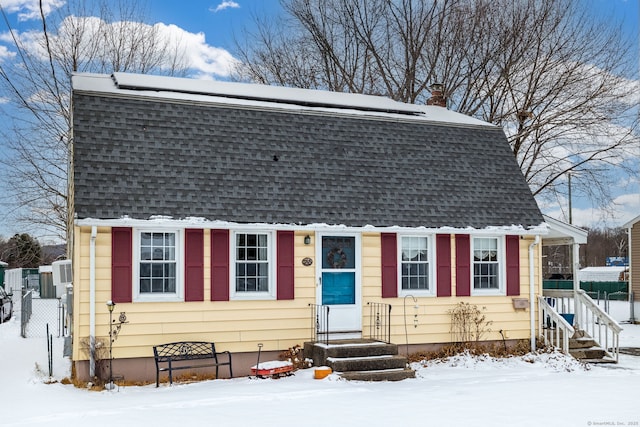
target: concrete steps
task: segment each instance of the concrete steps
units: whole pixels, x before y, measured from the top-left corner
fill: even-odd
[[[606,350],[601,347],[597,341],[590,337],[583,331],[577,330],[573,337],[569,339],[569,353],[575,358],[586,363],[596,364],[609,363],[616,363],[616,360]]]
[[[305,343],[304,348],[305,357],[313,358],[314,366],[330,366],[333,371],[338,373],[344,378],[350,380],[373,381],[397,381],[415,377],[415,371],[407,367],[407,361],[405,357],[398,355],[397,345],[372,340],[360,339],[352,340],[337,340],[327,343]]]

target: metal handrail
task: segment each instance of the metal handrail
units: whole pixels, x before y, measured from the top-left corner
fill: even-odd
[[[391,329],[391,314],[392,306],[389,304],[368,302],[369,310],[369,338],[388,343],[390,343]]]
[[[575,331],[573,327],[550,305],[544,297],[538,297],[538,309],[539,313],[538,317],[540,334],[544,340],[545,345],[551,345],[562,350],[561,351],[566,354],[569,354],[569,339],[574,335]]]
[[[330,332],[329,325],[329,319],[330,307],[327,305],[309,304],[311,311],[311,342],[323,342],[319,337],[324,336],[324,341],[328,346]]]

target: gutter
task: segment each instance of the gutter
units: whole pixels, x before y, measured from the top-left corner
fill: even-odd
[[[535,352],[536,348],[535,321],[535,304],[534,297],[535,299],[534,284],[535,271],[534,264],[534,247],[539,244],[540,240],[540,236],[536,234],[534,242],[531,243],[529,247],[529,276],[530,274],[529,282],[530,294],[529,298],[530,302],[530,336],[531,352]]]
[[[89,362],[89,375],[92,379],[95,375],[95,332],[96,328],[95,319],[96,315],[95,310],[96,280],[95,276],[96,266],[95,262],[96,254],[95,248],[96,248],[97,227],[92,225],[91,230],[90,246],[89,255],[90,259],[89,272],[90,293],[89,310],[89,337],[90,341]]]

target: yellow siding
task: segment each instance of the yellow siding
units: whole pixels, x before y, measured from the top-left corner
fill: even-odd
[[[114,358],[151,357],[153,345],[172,341],[193,340],[215,341],[218,349],[235,352],[256,351],[258,342],[264,344],[263,350],[282,350],[308,340],[311,335],[310,304],[316,303],[316,282],[315,235],[306,231],[295,232],[295,300],[277,301],[210,301],[210,231],[205,229],[204,240],[205,250],[204,287],[205,302],[142,302],[117,304],[114,314],[116,320],[120,312],[125,312],[129,323],[123,326],[113,348]],[[485,339],[501,339],[498,330],[503,330],[507,339],[529,338],[529,310],[517,310],[513,308],[512,297],[500,296],[468,297],[423,297],[418,299],[418,310],[408,298],[404,317],[404,298],[381,299],[381,242],[379,233],[362,233],[362,268],[363,334],[368,335],[370,322],[367,302],[381,302],[393,305],[391,320],[392,342],[405,343],[404,327],[406,318],[409,343],[441,343],[450,341],[450,311],[460,300],[477,305],[493,323]],[[74,270],[75,275],[74,306],[75,311],[73,360],[85,360],[89,357],[80,345],[89,335],[89,265],[90,227],[75,227]],[[106,227],[99,227],[96,242],[95,279],[96,338],[108,343],[109,316],[105,302],[111,299],[111,229]],[[520,239],[521,298],[528,298],[529,288],[528,248],[533,239]],[[539,291],[541,271],[539,267],[540,254],[538,245],[535,256],[536,262],[535,280],[537,284],[536,295]],[[455,241],[452,235],[452,287],[455,296]],[[314,260],[312,266],[303,266],[302,261],[306,256]],[[311,244],[305,246],[303,240],[306,235],[311,235]],[[418,314],[418,325],[414,329],[414,314]]]
[[[163,303],[142,302],[117,304],[113,318],[125,311],[129,323],[123,326],[113,348],[115,358],[147,357],[152,356],[152,345],[174,341],[191,340],[215,341],[218,349],[236,352],[257,350],[257,343],[264,344],[263,350],[278,350],[301,344],[311,336],[310,310],[308,305],[315,302],[315,266],[302,266],[302,257],[315,258],[313,236],[311,245],[304,245],[303,240],[309,232],[295,232],[295,300],[277,301],[207,301],[210,296],[210,231],[204,230],[205,260],[204,278],[205,302]],[[81,348],[81,342],[89,337],[89,265],[90,227],[75,227],[76,257],[74,264],[76,275],[74,306],[75,312],[73,360],[86,360],[89,356]],[[108,342],[109,318],[106,303],[111,297],[111,228],[99,228],[96,243],[96,320],[96,338]]]
[[[631,258],[630,263],[631,267],[631,288],[634,295],[634,301],[640,301],[640,220],[633,225],[631,232]]]
[[[381,251],[380,234],[363,234],[362,241],[367,250],[363,260],[363,270],[368,273],[363,275],[363,297],[365,302],[380,302],[392,305],[391,326],[392,342],[405,343],[405,319],[409,344],[417,343],[445,343],[451,340],[451,323],[449,311],[462,301],[477,306],[486,315],[487,321],[491,321],[490,330],[483,338],[489,340],[499,340],[503,338],[498,331],[502,330],[506,339],[528,339],[530,335],[529,309],[514,309],[512,296],[485,296],[455,297],[455,238],[451,235],[452,257],[451,261],[452,287],[453,297],[418,297],[417,310],[411,298],[381,298],[381,271],[379,255]],[[520,240],[520,298],[529,298],[529,262],[528,255],[529,245],[533,242],[533,238]],[[534,257],[536,266],[534,275],[535,293],[537,296],[541,285],[540,244],[535,249]],[[365,306],[364,312],[363,331],[366,335],[371,324],[371,320]],[[417,313],[418,325],[414,328],[414,317]]]

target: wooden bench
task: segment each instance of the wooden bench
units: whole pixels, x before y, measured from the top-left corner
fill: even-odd
[[[218,376],[219,366],[229,365],[230,378],[232,375],[232,368],[231,353],[228,351],[216,352],[214,342],[183,341],[159,345],[153,347],[156,367],[156,387],[159,387],[159,373],[163,371],[168,371],[170,384],[172,384],[172,373],[174,370],[187,369],[193,369],[205,367],[215,367],[216,371],[216,379]],[[219,361],[218,355],[226,355],[226,361]],[[193,361],[205,361],[203,362],[188,363]]]

